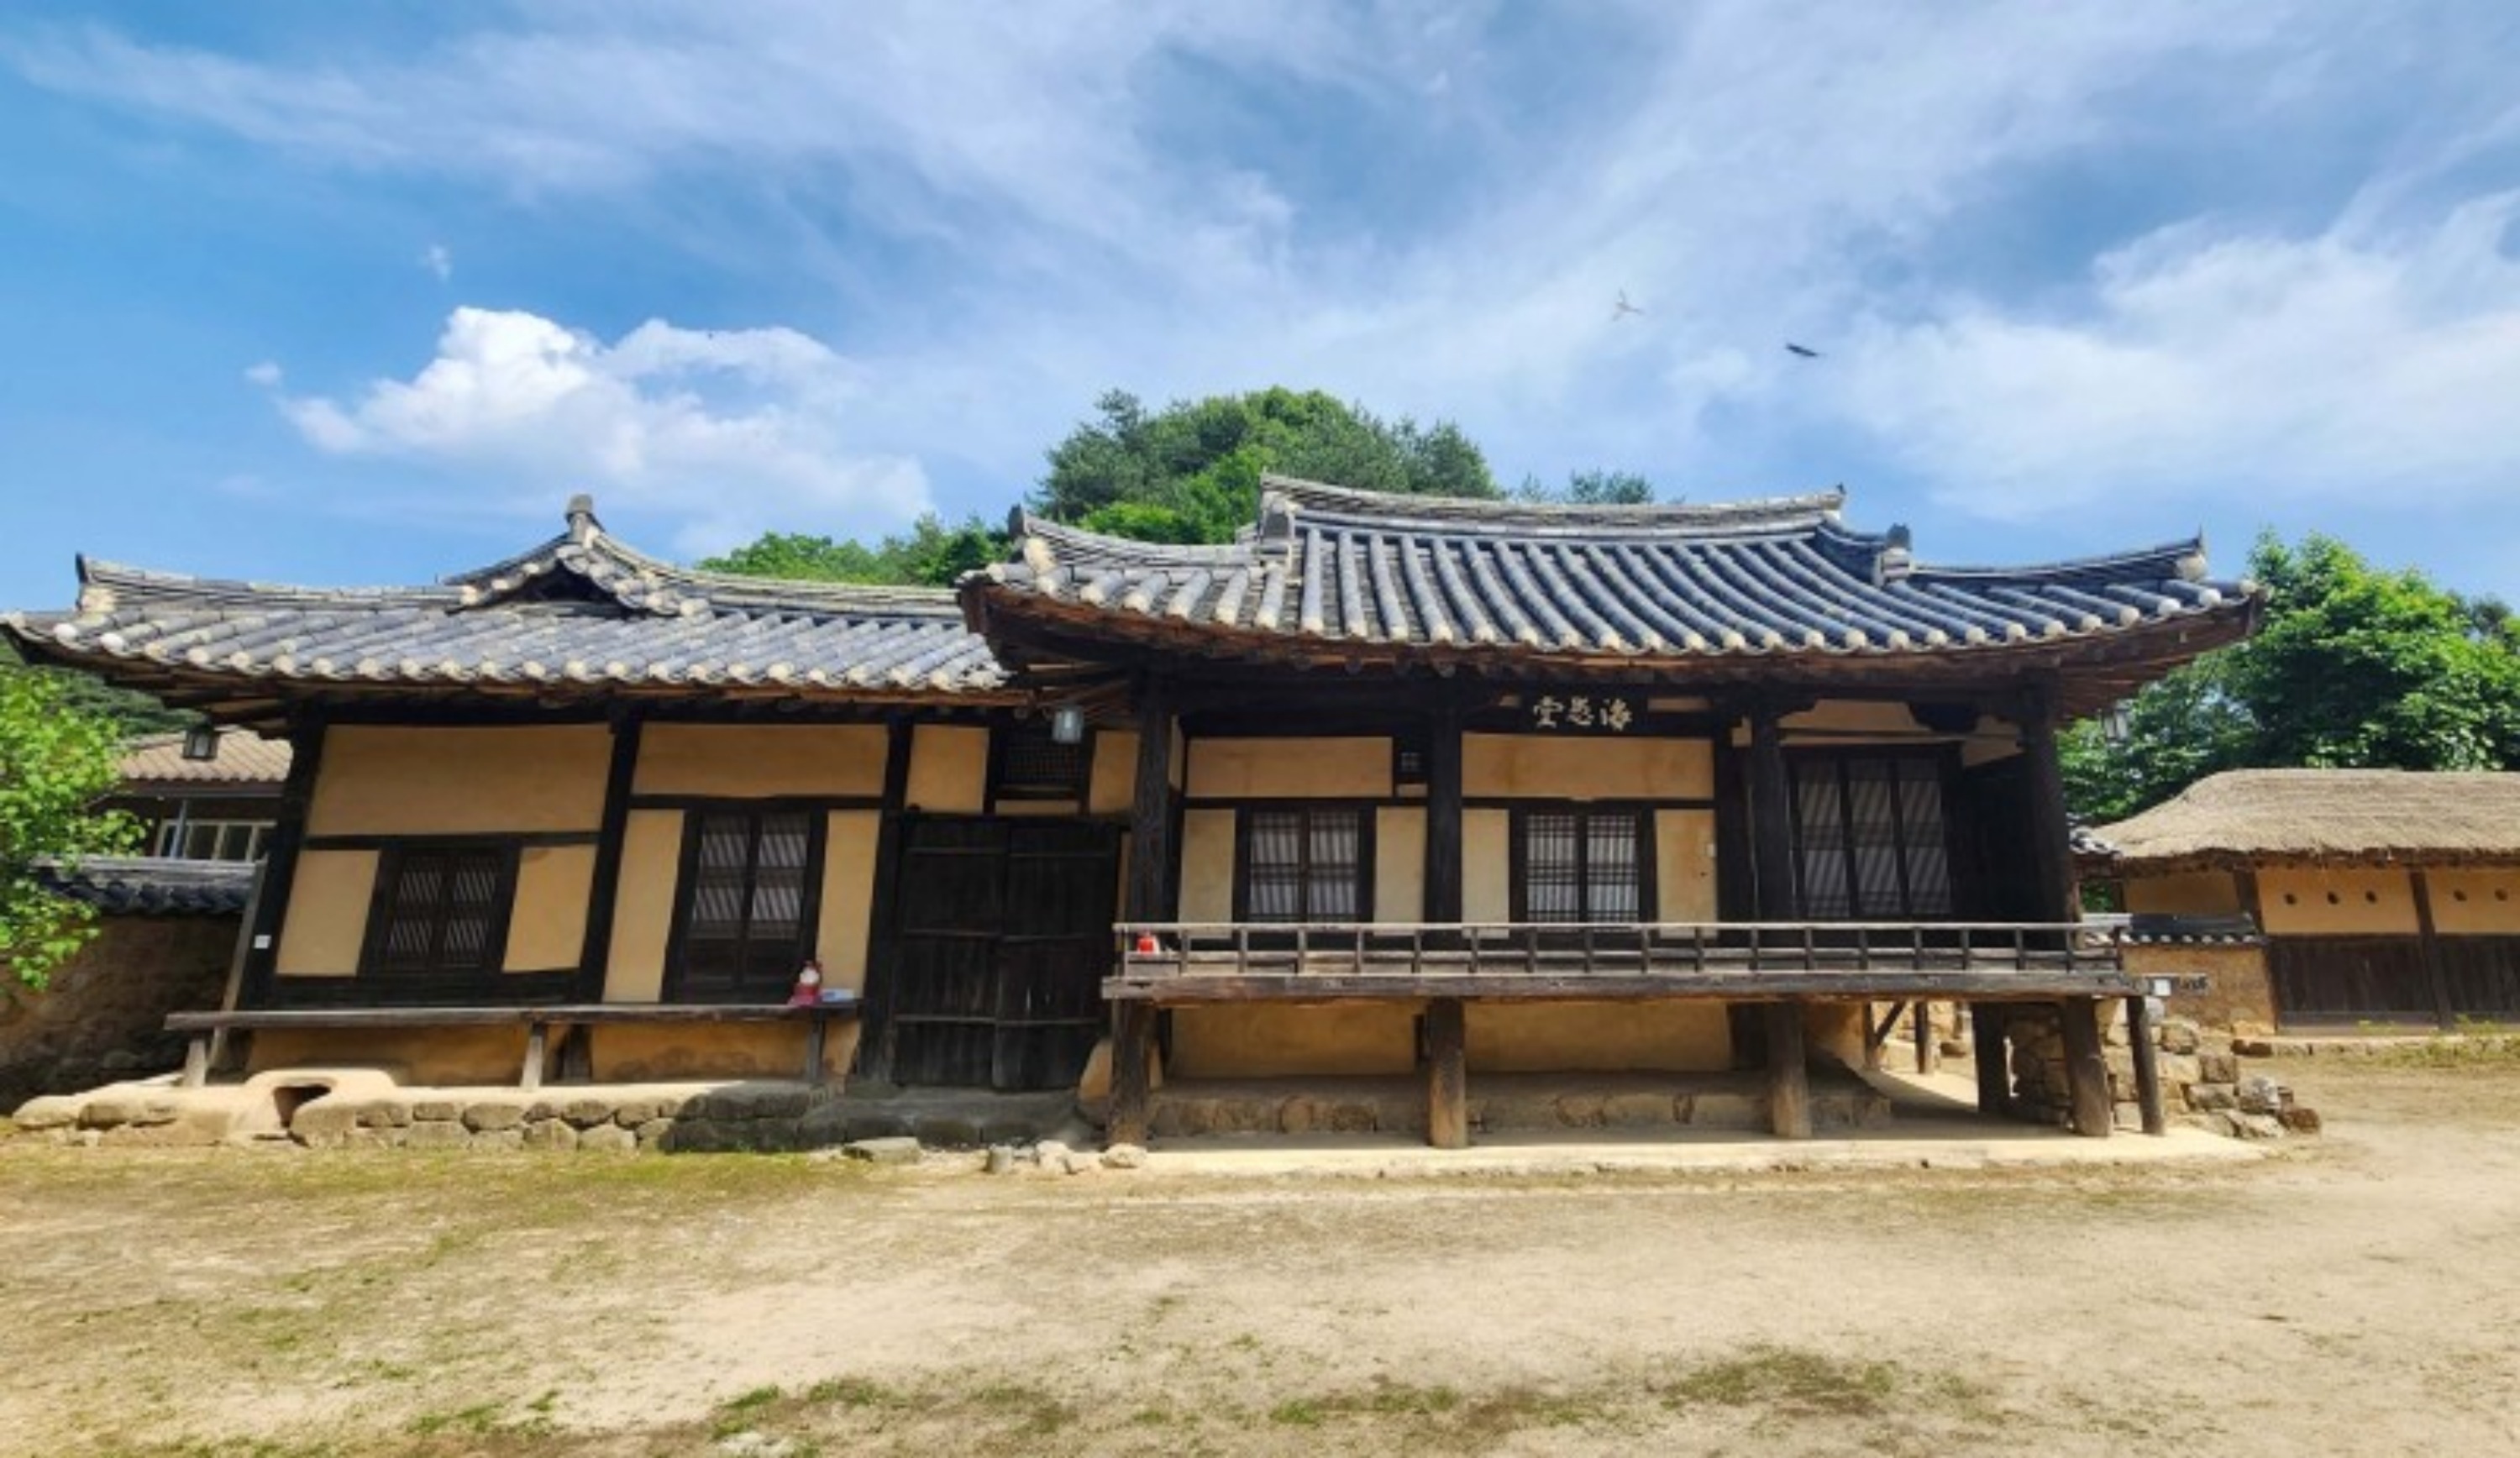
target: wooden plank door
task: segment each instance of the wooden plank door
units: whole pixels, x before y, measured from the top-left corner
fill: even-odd
[[[1080,1075],[1105,1019],[1099,987],[1111,959],[1110,928],[1115,914],[1118,840],[1115,828],[1092,823],[977,817],[910,817],[903,821],[889,1005],[892,1078],[898,1082],[1018,1090],[1070,1086]]]

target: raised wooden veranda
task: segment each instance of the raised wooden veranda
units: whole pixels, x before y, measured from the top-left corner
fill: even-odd
[[[1796,922],[1700,923],[1126,923],[1118,926],[1115,972],[1102,986],[1114,1008],[1113,1138],[1143,1137],[1148,1098],[1147,1056],[1155,1007],[1263,1000],[1309,1002],[1423,999],[1430,1142],[1448,1148],[1466,1144],[1465,1005],[1472,1000],[1700,999],[1758,1004],[1765,1009],[1772,1122],[1780,1136],[1809,1136],[1809,1093],[1801,1006],[1808,1002],[1933,1001],[2053,1004],[2062,1013],[2077,1131],[2096,1136],[2110,1131],[2110,1107],[2097,1012],[2102,998],[2126,998],[2133,1021],[2146,1128],[2156,1129],[2160,1099],[2144,1033],[2144,986],[2124,969],[2124,927],[2074,922]],[[2000,1108],[2009,1078],[1999,1043],[1980,1054],[1980,1101]]]

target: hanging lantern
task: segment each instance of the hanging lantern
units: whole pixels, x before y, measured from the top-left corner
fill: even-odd
[[[209,761],[217,759],[220,737],[217,728],[203,722],[193,726],[185,731],[182,747],[182,757],[189,761]]]

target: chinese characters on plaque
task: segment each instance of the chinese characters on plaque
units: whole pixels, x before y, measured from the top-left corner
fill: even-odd
[[[1622,695],[1550,693],[1540,697],[1524,706],[1530,728],[1536,730],[1586,733],[1625,733],[1642,718],[1642,707],[1636,699]]]

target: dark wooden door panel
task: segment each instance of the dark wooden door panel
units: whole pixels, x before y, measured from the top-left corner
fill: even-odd
[[[904,821],[891,997],[892,1077],[900,1082],[1022,1089],[1071,1085],[1080,1075],[1105,1020],[1100,988],[1111,958],[1110,929],[1116,912],[1118,836],[1115,828],[1095,823],[976,817],[917,817]]]
[[[2413,937],[2275,937],[2268,943],[2268,959],[2279,1022],[2434,1022],[2437,1012],[2420,942]]]
[[[2520,1021],[2520,937],[2495,936],[2450,936],[2439,939],[2450,1008],[2453,1014],[2497,1022]]]

